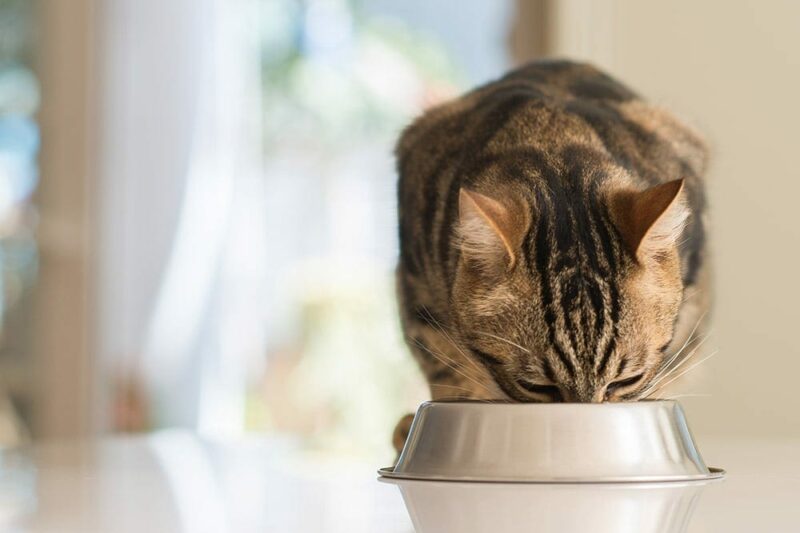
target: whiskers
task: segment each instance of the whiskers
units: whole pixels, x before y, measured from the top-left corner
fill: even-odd
[[[642,397],[646,397],[648,395],[656,393],[675,381],[701,365],[719,353],[719,350],[716,350],[710,354],[684,370],[677,375],[665,382],[659,385],[654,389],[646,394],[643,393]]]
[[[663,397],[657,397],[652,399],[659,400],[676,400],[682,398],[705,397],[711,397],[711,394],[705,393],[688,393],[684,394],[680,394]]]
[[[661,368],[651,381],[649,385],[637,396],[636,400],[640,400],[645,399],[657,393],[678,379],[699,366],[718,353],[717,350],[693,364],[685,368],[676,375],[673,375],[677,372],[697,354],[703,345],[711,335],[712,331],[701,337],[694,335],[707,315],[708,312],[701,314],[686,340],[679,350],[663,363]],[[690,347],[692,347],[690,352],[681,358],[682,354]]]
[[[434,383],[430,385],[432,389],[436,387],[443,387],[462,391],[468,394],[456,395],[449,397],[436,397],[437,401],[447,398],[453,399],[494,402],[505,400],[493,397],[498,393],[476,376],[486,375],[487,370],[467,353],[461,347],[454,337],[433,315],[426,306],[420,307],[425,314],[426,324],[439,333],[463,360],[457,362],[444,354],[435,352],[416,339],[410,339],[413,343],[431,355],[447,367],[478,387],[478,389],[466,388],[455,385]],[[484,394],[485,398],[475,398],[476,394]],[[470,375],[472,372],[477,375]]]
[[[422,310],[427,314],[427,323],[435,330],[441,333],[450,344],[465,360],[468,363],[475,369],[481,373],[484,369],[478,365],[475,361],[464,352],[450,334],[446,330],[444,326],[439,322],[425,306],[422,306]]]
[[[456,385],[441,383],[434,383],[429,386],[432,388],[443,388],[455,390],[462,391],[469,393],[473,393],[474,391],[473,389]],[[460,398],[465,399],[465,396],[452,396],[449,398]]]
[[[690,345],[700,337],[696,336],[695,335],[700,325],[707,315],[709,313],[704,312],[698,319],[681,348],[666,361],[662,366],[662,368],[653,380],[659,380],[663,375],[685,350]],[[710,331],[700,343],[704,342],[711,332]]]
[[[483,403],[495,403],[504,401],[506,400],[491,398],[475,398],[473,389],[468,388],[455,385],[434,383],[430,385],[431,389],[451,389],[455,391],[463,391],[468,394],[434,395],[435,401],[471,401]]]
[[[517,348],[527,354],[529,354],[532,352],[530,350],[510,340],[493,334],[488,332],[482,331],[476,331],[474,332],[483,335],[508,344],[512,346]]]
[[[416,339],[409,338],[410,341],[440,362],[440,363],[479,387],[488,394],[491,395],[492,391],[487,386],[468,374],[442,354],[438,353],[424,345],[424,344]]]

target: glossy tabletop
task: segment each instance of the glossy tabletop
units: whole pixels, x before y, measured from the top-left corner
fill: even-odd
[[[705,483],[577,485],[538,485],[379,480],[374,470],[381,465],[329,459],[295,453],[289,441],[253,438],[234,442],[207,441],[182,432],[164,432],[145,437],[115,438],[92,443],[55,443],[38,446],[23,456],[7,453],[0,455],[0,525],[3,531],[24,532],[350,532],[520,532],[524,531],[663,532],[800,532],[800,441],[698,438],[706,462],[726,468],[725,480]]]

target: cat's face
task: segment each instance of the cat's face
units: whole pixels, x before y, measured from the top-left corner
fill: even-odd
[[[635,400],[645,391],[665,360],[664,350],[670,342],[683,291],[676,241],[688,214],[682,196],[682,182],[675,181],[642,192],[620,191],[597,196],[596,200],[560,205],[551,198],[539,197],[534,206],[518,198],[497,199],[462,190],[460,231],[461,258],[452,295],[460,338],[490,372],[501,389],[513,400],[536,402],[589,402]]]

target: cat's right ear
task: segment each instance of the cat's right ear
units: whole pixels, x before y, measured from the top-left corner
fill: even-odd
[[[689,213],[685,195],[685,183],[682,178],[651,187],[643,191],[617,194],[612,205],[618,227],[631,253],[641,262],[654,255],[676,245]]]
[[[523,211],[518,208],[513,201],[501,201],[476,192],[461,188],[459,195],[459,214],[458,235],[463,259],[485,272],[497,272],[511,269],[516,264],[520,244],[527,227],[527,222]]]

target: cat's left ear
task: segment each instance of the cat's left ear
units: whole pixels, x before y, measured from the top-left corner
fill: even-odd
[[[513,200],[507,199],[501,201],[479,193],[462,188],[459,194],[459,214],[458,235],[463,257],[477,265],[484,271],[498,271],[512,268],[516,262],[519,248],[528,224],[524,211]]]
[[[685,195],[685,180],[677,179],[642,191],[618,193],[612,201],[612,212],[619,230],[632,254],[640,261],[676,245],[689,213]]]

